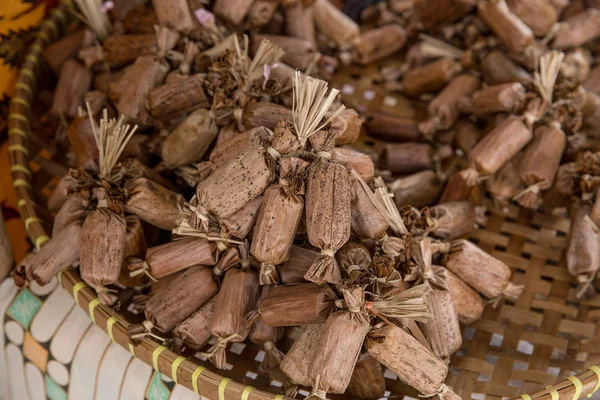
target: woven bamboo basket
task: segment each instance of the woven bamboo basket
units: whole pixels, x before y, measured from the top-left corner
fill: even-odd
[[[500,303],[495,308],[487,306],[483,319],[466,328],[463,347],[451,358],[451,370],[447,383],[464,398],[494,399],[507,398],[538,399],[577,399],[592,393],[600,387],[600,343],[600,296],[592,300],[578,301],[575,297],[575,283],[566,271],[565,258],[569,220],[564,217],[530,212],[511,206],[501,211],[495,208],[490,200],[483,200],[488,209],[487,222],[472,234],[471,239],[483,249],[506,263],[513,271],[513,281],[527,288],[516,303]],[[96,293],[82,281],[77,270],[71,269],[61,272],[59,282],[74,298],[76,302],[110,338],[156,370],[208,399],[231,400],[288,399],[279,393],[284,377],[257,375],[261,349],[244,344],[227,354],[232,369],[217,371],[209,364],[199,359],[182,357],[149,338],[134,347],[128,340],[127,329],[132,317],[99,304]],[[66,169],[62,166],[59,152],[54,148],[49,151],[40,144],[31,128],[31,105],[36,94],[36,81],[41,68],[43,49],[59,37],[71,17],[71,4],[65,2],[52,10],[42,24],[20,70],[15,96],[11,100],[9,114],[9,147],[14,188],[19,199],[19,207],[30,241],[39,249],[48,239],[49,214],[42,205]],[[341,88],[346,104],[368,114],[375,110],[395,114],[406,111],[401,97],[389,96],[383,93],[379,71],[384,63],[388,65],[396,61],[389,60],[366,68],[345,67],[334,79],[334,86]],[[388,371],[386,375],[387,397],[401,399],[419,396]],[[379,144],[368,139],[361,144],[373,148]]]

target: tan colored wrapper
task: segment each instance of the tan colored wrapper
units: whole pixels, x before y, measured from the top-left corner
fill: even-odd
[[[509,267],[501,261],[488,254],[472,243],[466,240],[457,240],[452,246],[456,249],[450,252],[446,264],[447,268],[485,297],[491,299],[495,299],[503,295],[510,299],[515,300],[521,293],[524,287],[515,285],[510,282],[511,272]]]
[[[582,12],[572,16],[561,22],[560,26],[552,43],[552,47],[560,49],[565,49],[580,46],[600,36],[600,10],[589,8]]]
[[[325,322],[330,313],[336,310],[335,302],[338,298],[334,291],[325,285],[319,285],[312,283],[304,283],[300,284],[277,286],[268,292],[262,300],[258,308],[258,315],[260,315],[260,320],[269,326],[276,327],[317,324]],[[256,318],[256,314],[249,316],[249,322]]]
[[[504,43],[510,50],[516,53],[521,53],[534,41],[534,35],[530,28],[515,14],[509,9],[505,0],[491,1],[485,0],[478,3],[479,16],[489,25],[492,30]]]
[[[292,120],[292,111],[287,107],[272,103],[266,102],[258,102],[250,105],[245,108],[243,114],[243,124],[247,130],[248,129],[259,127],[265,127],[272,130],[275,129],[280,119],[287,121]]]
[[[121,167],[122,167],[121,172],[126,180],[133,180],[137,178],[145,178],[154,182],[172,191],[175,191],[175,187],[171,181],[162,177],[158,172],[135,158],[128,158],[120,163]]]
[[[550,33],[558,19],[558,13],[555,7],[547,0],[508,0],[507,3],[510,8],[533,32],[536,36],[543,37]]]
[[[489,113],[497,113],[501,112],[514,113],[523,106],[525,99],[525,89],[522,84],[516,82],[489,86],[473,94],[472,101],[472,111],[478,115]]]
[[[340,49],[347,49],[353,46],[360,33],[358,24],[344,14],[341,10],[337,8],[327,0],[316,0],[312,6],[313,10],[314,19],[317,29],[331,40],[335,42]]]
[[[212,266],[216,264],[217,260],[217,244],[204,238],[192,237],[186,237],[147,249],[145,260],[135,259],[131,260],[128,266],[132,276],[147,275],[153,280],[161,279],[174,274],[182,270],[195,265]]]
[[[142,325],[131,324],[128,328],[128,333],[131,340],[136,343],[147,336],[151,336],[154,328],[163,333],[169,332],[212,298],[219,290],[211,269],[201,266],[188,269],[170,281],[146,301],[144,312],[146,320]]]
[[[405,93],[412,97],[417,97],[423,94],[436,92],[443,88],[461,69],[460,64],[453,60],[448,58],[443,58],[422,66],[414,68],[405,74],[402,82]]]
[[[361,116],[353,109],[345,109],[341,114],[334,119],[331,124],[331,130],[336,131],[337,135],[334,143],[338,146],[355,142],[359,138],[363,122]]]
[[[62,115],[67,117],[72,118],[77,114],[78,107],[83,106],[83,96],[90,88],[92,80],[92,72],[75,60],[66,60],[63,66],[56,87],[50,113],[58,116]]]
[[[168,83],[157,87],[151,90],[148,94],[147,105],[150,112],[153,117],[161,120],[171,118],[200,109],[208,108],[210,105],[209,101],[203,89],[206,77],[201,74],[197,74],[182,79],[176,82]]]
[[[208,326],[210,320],[214,314],[215,306],[215,296],[211,299],[174,328],[173,333],[173,340],[172,347],[175,352],[180,353],[187,348],[196,351],[200,350],[207,345],[212,335]]]
[[[355,365],[351,379],[347,389],[347,393],[354,398],[369,400],[378,399],[384,396],[386,387],[385,382],[384,372],[380,363],[367,353],[363,353],[359,357]]]
[[[222,369],[226,367],[226,353],[225,349],[228,343],[241,342],[247,337],[249,330],[245,317],[249,312],[255,308],[259,293],[258,274],[252,270],[228,269],[216,299],[214,314],[209,324],[211,332],[217,338],[217,342],[207,353],[203,353],[217,368]]]
[[[369,250],[363,244],[352,242],[347,242],[338,252],[336,255],[341,271],[352,280],[356,280],[363,272],[369,272],[372,260]]]
[[[418,128],[418,123],[416,119],[411,116],[394,116],[376,112],[371,115],[367,121],[366,128],[370,135],[380,139],[394,142],[411,141],[416,141],[421,139],[422,135]]]
[[[212,116],[210,111],[205,109],[200,109],[190,114],[171,132],[162,145],[161,156],[166,163],[172,168],[192,163],[198,161],[203,157],[218,134],[218,129]]]
[[[231,25],[240,25],[249,11],[253,3],[253,0],[217,0],[214,5],[213,12],[219,17],[227,23]]]
[[[293,37],[306,40],[310,42],[315,46],[317,45],[316,38],[312,4],[311,5],[307,5],[300,1],[284,6],[284,13],[286,22],[285,25],[285,30],[287,35]]]
[[[252,128],[242,133],[237,134],[235,137],[216,146],[210,154],[210,159],[213,169],[214,170],[234,158],[247,148],[251,144],[253,144],[265,146],[269,144],[273,138],[273,133],[270,129],[263,127],[255,127],[257,128]]]
[[[353,149],[350,147],[337,147],[331,150],[332,160],[350,170],[354,170],[365,182],[369,183],[372,179],[375,173],[375,167],[373,161],[369,155]]]
[[[389,220],[384,206],[362,178],[358,174],[355,170],[351,170],[352,180],[351,223],[351,229],[353,234],[358,238],[362,240],[372,239],[377,240],[383,239],[389,227]]]
[[[303,330],[301,335],[294,343],[287,353],[279,368],[286,374],[293,384],[305,386],[310,386],[311,382],[308,371],[310,367],[324,330],[325,324],[320,324],[306,325]]]
[[[434,148],[428,143],[407,142],[405,143],[390,143],[385,145],[383,152],[383,156],[386,169],[399,174],[409,174],[428,169],[434,169]]]
[[[252,37],[252,52],[255,53],[259,45],[262,40],[268,40],[272,42],[282,49],[285,53],[281,60],[285,64],[305,72],[309,67],[313,67],[320,55],[317,51],[316,48],[312,42],[306,40],[293,37],[278,35],[253,34]]]
[[[431,218],[434,220],[432,227],[430,228],[433,235],[444,240],[452,240],[472,232],[475,228],[476,217],[474,205],[468,201],[458,201],[456,202],[449,202],[440,204],[430,208],[429,210]]]
[[[253,343],[262,344],[264,348],[265,354],[264,358],[259,367],[259,371],[268,370],[279,366],[286,355],[278,349],[274,344],[283,336],[284,332],[283,327],[272,327],[267,325],[259,319],[251,326],[248,337]],[[263,285],[261,288],[261,300],[270,290],[274,289],[274,285]]]
[[[420,208],[431,205],[439,196],[443,187],[442,183],[438,178],[434,171],[426,170],[396,180],[391,184],[390,189],[394,196],[394,201],[398,209],[408,206],[412,206],[416,208]]]
[[[187,0],[151,0],[155,11],[161,26],[166,26],[171,29],[186,33],[192,30],[196,25],[196,24],[191,14]]]
[[[283,284],[300,283],[306,283],[304,276],[315,260],[320,256],[319,252],[294,245],[293,244],[288,260],[278,267],[279,275]]]
[[[125,35],[112,35],[102,42],[103,52],[103,59],[111,68],[118,69],[135,62],[136,58],[140,56],[147,55],[156,54],[158,48],[156,35],[152,34],[127,34]]]
[[[254,226],[255,226],[264,197],[263,195],[259,195],[233,214],[226,218],[220,219],[220,223],[222,227],[227,234],[239,239],[244,239],[250,232]]]
[[[177,227],[181,218],[181,214],[185,200],[181,195],[165,188],[159,184],[152,181],[146,178],[137,178],[126,183],[126,187],[128,198],[125,207],[125,211],[136,215],[142,220],[162,229],[171,230]]]
[[[355,59],[362,65],[366,65],[378,61],[399,51],[405,44],[407,36],[405,29],[399,25],[392,24],[369,30],[361,34],[355,47],[356,55]]]
[[[52,230],[52,237],[56,236],[64,229],[74,222],[78,221],[80,226],[88,212],[89,201],[85,197],[78,193],[69,196],[56,215],[54,219]]]
[[[123,254],[123,261],[118,282],[125,286],[130,287],[139,286],[143,284],[142,278],[130,278],[127,266],[127,260],[131,257],[137,257],[141,258],[145,257],[146,251],[148,247],[141,220],[136,215],[129,215],[125,217],[127,229]]]
[[[248,28],[252,30],[266,26],[272,19],[278,8],[278,3],[268,0],[255,0],[249,10],[247,20],[247,24]]]
[[[468,325],[482,318],[484,306],[481,296],[451,271],[446,271],[448,287],[451,294],[453,303],[458,315],[459,320],[463,325]]]

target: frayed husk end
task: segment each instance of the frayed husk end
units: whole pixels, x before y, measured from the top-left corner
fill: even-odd
[[[253,310],[247,314],[245,319],[246,321],[247,326],[250,327],[260,318],[260,311],[257,307],[257,309]]]
[[[524,285],[516,285],[511,282],[509,282],[503,291],[502,294],[504,297],[512,301],[517,301],[520,296],[524,290]]]
[[[477,185],[480,175],[478,171],[474,168],[469,168],[460,172],[461,177],[464,179],[468,186],[473,186]]]
[[[212,347],[211,347],[207,353],[199,353],[208,359],[216,368],[221,370],[226,368],[226,346],[220,347],[216,344]]]
[[[113,305],[117,302],[118,298],[116,294],[113,293],[116,291],[107,288],[103,286],[99,286],[95,288],[96,291],[101,304],[108,305]]]
[[[181,354],[185,349],[185,344],[183,338],[178,337],[174,337],[171,342],[170,345],[171,350],[177,354]]]
[[[298,385],[290,381],[288,381],[283,385],[284,395],[287,397],[295,398],[297,396],[299,388]]]
[[[326,255],[322,255],[315,260],[307,272],[305,273],[304,278],[309,281],[320,284],[327,283],[331,283],[335,284],[341,282],[341,275],[338,264],[333,256]]]
[[[259,365],[259,372],[260,372],[279,367],[285,356],[285,354],[274,345],[276,344],[272,342],[268,342],[264,344],[265,354],[263,362]]]
[[[16,286],[20,289],[26,288],[29,284],[29,281],[27,277],[26,270],[25,266],[21,265],[18,265],[14,270],[12,274],[12,277],[14,282]]]
[[[280,283],[280,277],[277,269],[274,264],[270,263],[261,263],[260,269],[259,280],[259,285],[267,285],[276,284]]]
[[[538,208],[539,203],[540,199],[540,193],[536,192],[529,191],[516,198],[516,202],[520,205],[525,208],[534,210]]]

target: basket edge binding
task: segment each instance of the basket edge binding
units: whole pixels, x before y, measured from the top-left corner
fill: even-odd
[[[65,270],[59,274],[59,280],[62,287],[67,290],[81,308],[88,312],[93,323],[99,326],[111,339],[156,370],[198,394],[209,398],[218,400],[233,399],[290,400],[290,398],[266,392],[242,384],[213,372],[209,369],[196,364],[191,360],[181,357],[150,339],[145,339],[139,344],[135,346],[130,343],[127,334],[128,322],[108,308],[100,304],[94,291],[84,282],[75,270]],[[29,47],[25,60],[19,71],[14,94],[10,101],[8,123],[10,164],[14,190],[17,194],[19,211],[24,222],[29,239],[38,249],[50,239],[46,233],[41,220],[37,215],[32,194],[31,177],[27,139],[30,134],[30,105],[34,97],[39,70],[39,60],[44,47],[57,40],[71,18],[74,6],[71,0],[61,0],[60,4],[51,11],[41,24],[34,43]],[[577,399],[589,393],[588,398],[600,388],[600,366],[593,366],[578,374],[532,395],[524,394],[517,398],[525,400],[552,399]]]

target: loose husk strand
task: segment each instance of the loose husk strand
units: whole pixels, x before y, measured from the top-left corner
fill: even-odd
[[[397,235],[402,236],[408,233],[408,230],[405,225],[396,205],[392,200],[393,194],[389,192],[385,183],[381,177],[374,178],[375,192],[377,197],[383,205],[390,223],[390,227]]]
[[[107,12],[103,10],[103,0],[74,0],[83,15],[78,15],[90,28],[101,41],[105,39],[111,34],[111,24]]]
[[[536,71],[534,75],[534,84],[545,102],[549,104],[552,103],[552,97],[555,83],[559,73],[562,62],[564,57],[564,53],[557,51],[552,51],[539,58],[539,71]]]

